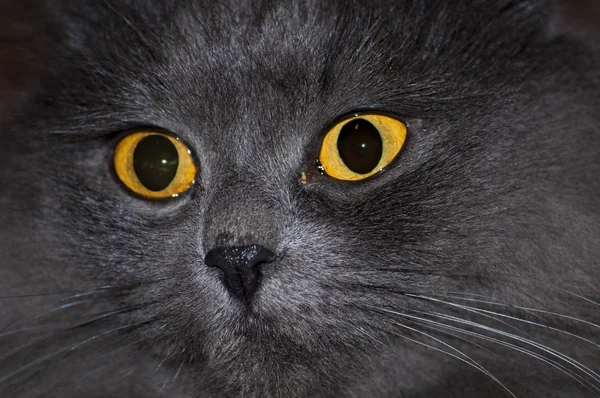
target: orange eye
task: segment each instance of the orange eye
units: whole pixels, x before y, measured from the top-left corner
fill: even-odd
[[[406,140],[407,130],[405,124],[393,118],[377,114],[363,114],[353,116],[338,123],[325,135],[320,152],[319,160],[326,173],[333,178],[346,181],[356,181],[365,179],[381,171],[394,160],[402,148]]]
[[[197,171],[189,149],[177,138],[166,134],[155,132],[136,132],[127,136],[120,141],[116,148],[113,161],[116,173],[121,182],[132,191],[148,199],[162,199],[176,196],[185,191],[194,183]]]

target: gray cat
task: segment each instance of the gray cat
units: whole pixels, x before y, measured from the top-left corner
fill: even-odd
[[[16,0],[2,3],[1,15],[18,14],[28,22],[2,39],[3,49],[19,48],[35,57],[10,70],[24,80],[4,79],[0,147],[0,397],[8,397],[536,397],[600,397],[600,43],[592,31],[576,28],[552,0],[380,0],[326,1],[224,0],[45,0],[28,9]]]

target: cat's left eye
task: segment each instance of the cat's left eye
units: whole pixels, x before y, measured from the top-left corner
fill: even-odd
[[[190,151],[186,145],[177,138],[167,134],[156,132],[135,132],[128,135],[120,141],[115,150],[113,162],[116,174],[123,184],[136,194],[148,199],[163,199],[176,196],[191,187],[194,182],[197,171]]]
[[[403,122],[388,116],[377,114],[356,114],[339,122],[328,131],[323,140],[319,156],[319,161],[324,171],[330,176],[343,181],[356,181],[365,179],[381,171],[393,161],[399,153],[405,143],[407,132],[406,126]]]

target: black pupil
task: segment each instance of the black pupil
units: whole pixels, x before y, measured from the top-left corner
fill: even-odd
[[[378,165],[381,159],[383,150],[383,143],[380,135],[376,127],[365,119],[353,119],[341,128],[337,143],[338,151],[341,158],[347,167],[352,171],[359,174],[368,174]]]
[[[156,192],[161,191],[168,187],[176,175],[179,163],[179,158],[177,149],[173,143],[168,138],[161,135],[152,134],[142,138],[135,149],[133,155],[133,164],[135,172],[141,184],[149,190]]]

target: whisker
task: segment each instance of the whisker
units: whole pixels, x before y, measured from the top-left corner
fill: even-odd
[[[481,329],[507,337],[535,347],[542,351],[543,351],[568,363],[586,374],[596,382],[600,384],[600,376],[588,367],[558,351],[544,345],[535,342],[535,341],[497,329],[473,322],[460,319],[456,317],[434,312],[429,315],[435,315],[445,319],[457,322]]]
[[[561,371],[589,390],[593,392],[590,386],[600,391],[598,388],[583,378],[556,361],[548,358],[532,351],[514,344],[509,343],[495,338],[478,333],[462,329],[449,326],[442,323],[437,323],[440,325],[446,325],[442,327],[450,328],[469,335],[480,338],[511,349],[524,354],[530,356],[543,362]]]
[[[421,325],[438,331],[443,332],[442,328],[445,329],[455,330],[459,332],[491,342],[517,351],[541,361],[561,371],[587,389],[592,392],[593,392],[588,383],[584,378],[571,371],[563,365],[555,361],[538,354],[532,351],[516,345],[478,333],[454,327],[436,322],[430,322],[439,325],[441,327]],[[426,322],[430,321],[423,318],[421,322]],[[592,385],[592,387],[597,388]]]
[[[597,306],[600,306],[600,303],[578,294],[562,288],[557,287],[553,285],[549,285],[551,286],[557,290],[558,290],[573,296],[590,303]]]
[[[173,378],[172,382],[175,382],[177,379],[180,373],[185,362],[185,359],[184,359],[178,369],[174,377]],[[181,353],[182,357],[187,349],[184,348]]]
[[[496,382],[513,397],[517,398],[516,395],[487,370],[461,351],[442,341],[424,332],[400,323],[393,322],[394,325],[402,327],[427,337],[449,348],[454,351],[459,353],[459,355],[443,350],[439,348],[422,342],[399,333],[386,331],[388,332],[415,343],[421,345],[439,352],[454,358],[476,369]]]
[[[118,10],[109,0],[103,0],[106,6],[112,10],[117,16],[127,24],[131,31],[135,33],[144,45],[148,48],[154,48],[147,40],[143,35],[140,29],[136,28],[129,19],[125,17],[125,15]]]
[[[451,330],[479,338],[507,347],[530,356],[550,365],[561,371],[589,390],[592,391],[588,384],[589,382],[572,372],[564,366],[557,362],[527,349],[498,339],[478,333],[467,330],[428,319],[408,314],[377,307],[377,310],[418,321],[436,325],[442,328]],[[424,313],[424,314],[436,316],[441,316],[444,320],[446,318],[436,313]],[[593,388],[600,391],[597,387],[591,384]]]
[[[359,360],[355,362],[360,365],[367,376],[375,388],[379,393],[382,396],[382,392],[377,384],[362,362],[362,361]],[[354,355],[353,355],[351,350],[346,347],[342,346],[340,347],[344,349],[349,358],[354,359]],[[400,393],[402,394],[401,390]]]
[[[16,325],[20,323],[30,322],[40,318],[56,311],[63,310],[84,303],[87,297],[99,293],[107,292],[110,290],[138,288],[145,285],[157,283],[169,278],[159,278],[145,281],[137,282],[133,284],[113,285],[107,285],[94,288],[94,290],[77,292],[73,291],[68,292],[68,294],[76,293],[76,294],[57,300],[56,303],[74,299],[83,299],[62,305],[55,308],[42,312],[30,317],[22,317],[15,319],[9,323],[0,330],[0,337],[3,337],[23,331],[32,330],[39,328],[47,327],[47,325],[40,325],[36,327],[27,328],[23,328],[16,330],[10,330]],[[43,296],[47,296],[65,294],[65,292],[57,292],[53,293],[41,294]],[[36,297],[41,296],[38,294],[33,295],[26,295],[23,297]],[[13,297],[17,298],[21,296],[4,296],[4,298]]]
[[[432,379],[438,384],[448,390],[452,396],[455,396],[448,388],[447,386],[443,384],[429,373],[424,370],[424,369],[408,359],[409,358],[403,358],[404,361],[410,362],[413,366],[417,368],[421,371],[426,375]],[[369,338],[369,340],[373,341],[381,345],[385,344],[374,336],[368,333],[359,327],[354,329]],[[393,377],[384,368],[384,370],[388,375],[392,381],[396,386],[403,397],[402,391],[398,385]],[[373,345],[377,346],[376,344]]]
[[[130,312],[139,309],[143,308],[155,303],[156,302],[148,302],[146,303],[138,304],[126,307],[116,310],[109,311],[101,314],[103,315],[98,316],[72,327],[72,329],[79,328],[83,327],[96,322],[103,319],[119,314]]]
[[[600,303],[582,295],[539,279],[537,275],[530,272],[528,273],[523,271],[518,275],[508,273],[489,271],[487,275],[478,275],[474,276],[466,273],[465,274],[453,272],[425,270],[414,268],[402,268],[381,267],[367,271],[357,270],[356,273],[373,273],[375,269],[378,272],[382,272],[399,273],[408,275],[413,274],[453,278],[457,278],[471,279],[475,278],[480,279],[487,279],[491,280],[495,283],[504,285],[536,301],[535,298],[509,284],[502,282],[499,278],[508,278],[515,279],[519,282],[535,283],[572,296],[597,306],[600,306]]]
[[[5,326],[1,329],[0,330],[0,336],[19,322],[19,318],[15,319],[14,319],[11,321]]]
[[[139,281],[132,283],[128,284],[112,285],[106,285],[98,287],[96,290],[92,290],[83,292],[79,292],[73,296],[67,297],[62,300],[68,300],[74,298],[112,290],[123,289],[129,289],[138,288],[143,286],[156,284],[164,281],[170,279],[170,277],[161,277],[147,280]]]
[[[122,350],[127,349],[140,343],[146,340],[146,338],[142,338],[126,344],[106,353],[103,354],[96,358],[99,359],[111,355],[113,355],[118,352]],[[96,368],[96,369],[81,377],[75,381],[80,381],[85,379],[99,372],[109,366],[113,365],[112,362]],[[116,343],[114,340],[113,342],[106,344],[100,348],[95,350],[98,351]],[[124,340],[122,339],[132,336],[130,335],[125,335],[115,340],[119,341]]]
[[[407,296],[425,299],[431,301],[442,303],[453,307],[463,309],[472,312],[478,313],[485,316],[485,315],[480,313],[485,313],[497,315],[505,318],[539,327],[544,328],[558,332],[581,340],[600,348],[600,345],[590,340],[585,338],[563,330],[536,322],[531,321],[504,314],[486,310],[478,308],[455,303],[453,303],[426,296],[419,295],[415,295],[407,294]]]
[[[21,344],[17,346],[12,350],[6,353],[0,357],[0,361],[4,360],[9,357],[17,353],[26,348],[36,344],[40,342],[45,341],[54,336],[58,334],[79,328],[83,327],[109,317],[123,313],[129,312],[134,310],[139,309],[151,304],[152,303],[146,303],[133,306],[126,307],[116,310],[101,313],[102,315],[92,319],[90,319],[76,325],[61,329],[32,340],[27,343]]]
[[[158,395],[161,395],[169,382],[172,383],[174,383],[177,379],[185,363],[185,358],[181,363],[176,372],[174,377],[169,381],[169,379],[167,378],[161,387]],[[182,353],[182,356],[185,351],[185,349],[183,349],[181,355]]]
[[[0,378],[0,385],[29,369],[39,364],[67,354],[88,343],[106,335],[130,328],[135,327],[140,327],[153,321],[144,321],[133,324],[123,326],[102,332],[86,339],[72,346],[63,348],[43,356],[20,367],[14,371]]]
[[[497,354],[479,344],[476,343],[470,340],[447,331],[442,331],[438,329],[438,331],[439,331],[454,338],[458,339],[476,347],[492,355],[497,356]]]
[[[581,319],[571,316],[550,311],[533,308],[525,307],[516,305],[508,304],[496,301],[473,299],[457,297],[450,295],[445,295],[436,293],[435,295],[450,298],[474,302],[491,305],[500,306],[522,310],[528,312],[536,312],[554,316],[561,318],[567,319],[585,324],[592,327],[600,329],[600,325]],[[489,297],[482,295],[473,295],[487,298]],[[455,291],[450,294],[457,294]]]
[[[140,364],[136,366],[120,378],[120,380],[122,380],[134,373],[137,370],[143,365],[143,362],[140,362]]]
[[[0,299],[19,299],[28,298],[43,297],[61,295],[75,293],[72,291],[61,291],[61,292],[39,293],[34,294],[30,294],[12,295],[0,296]]]
[[[2,337],[14,334],[20,332],[39,329],[48,325],[42,325],[34,326],[12,330],[9,329],[22,321],[31,321],[35,320],[52,313],[58,311],[70,308],[83,303],[83,301],[77,301],[71,303],[65,304],[58,307],[53,308],[45,312],[39,314],[33,317],[25,319],[19,319],[15,320],[12,324],[4,328],[0,334],[0,337]]]
[[[385,345],[380,340],[365,331],[362,328],[358,327],[354,329],[356,330],[362,334],[367,337],[373,342],[377,343],[381,345]],[[383,370],[394,384],[398,390],[402,398],[404,395],[401,389],[392,376],[382,365]],[[378,346],[375,343],[374,346]]]
[[[96,352],[100,352],[113,345],[114,345],[130,336],[128,335],[124,335],[118,338],[117,338],[110,342],[99,347],[94,351]],[[140,339],[140,340],[129,343],[122,347],[116,350],[122,349],[121,348],[136,344],[137,343],[142,341],[145,339]],[[105,355],[108,355],[106,354],[102,354],[101,357]]]
[[[177,347],[178,346],[173,346],[169,351],[164,357],[155,369],[154,371],[156,372],[170,356],[174,351]]]
[[[79,297],[103,292],[112,289],[123,289],[132,288],[148,284],[154,284],[170,278],[165,277],[142,281],[129,284],[117,285],[106,285],[95,287],[91,289],[76,289],[64,291],[47,292],[39,293],[30,293],[0,296],[0,299],[15,299],[30,298],[65,295],[74,295],[63,298],[63,300],[68,300]]]
[[[469,364],[490,378],[497,383],[504,389],[512,396],[516,398],[510,389],[509,389],[499,380],[490,372],[476,361],[463,352],[449,344],[431,335],[419,330],[406,325],[394,322],[395,325],[412,331],[425,336],[443,345],[456,352],[461,356],[467,359],[463,361]],[[374,307],[375,309],[380,310],[387,312],[391,312],[391,310],[387,310],[380,308]],[[441,350],[439,351],[449,354],[447,351]],[[456,357],[460,359],[460,357]]]

